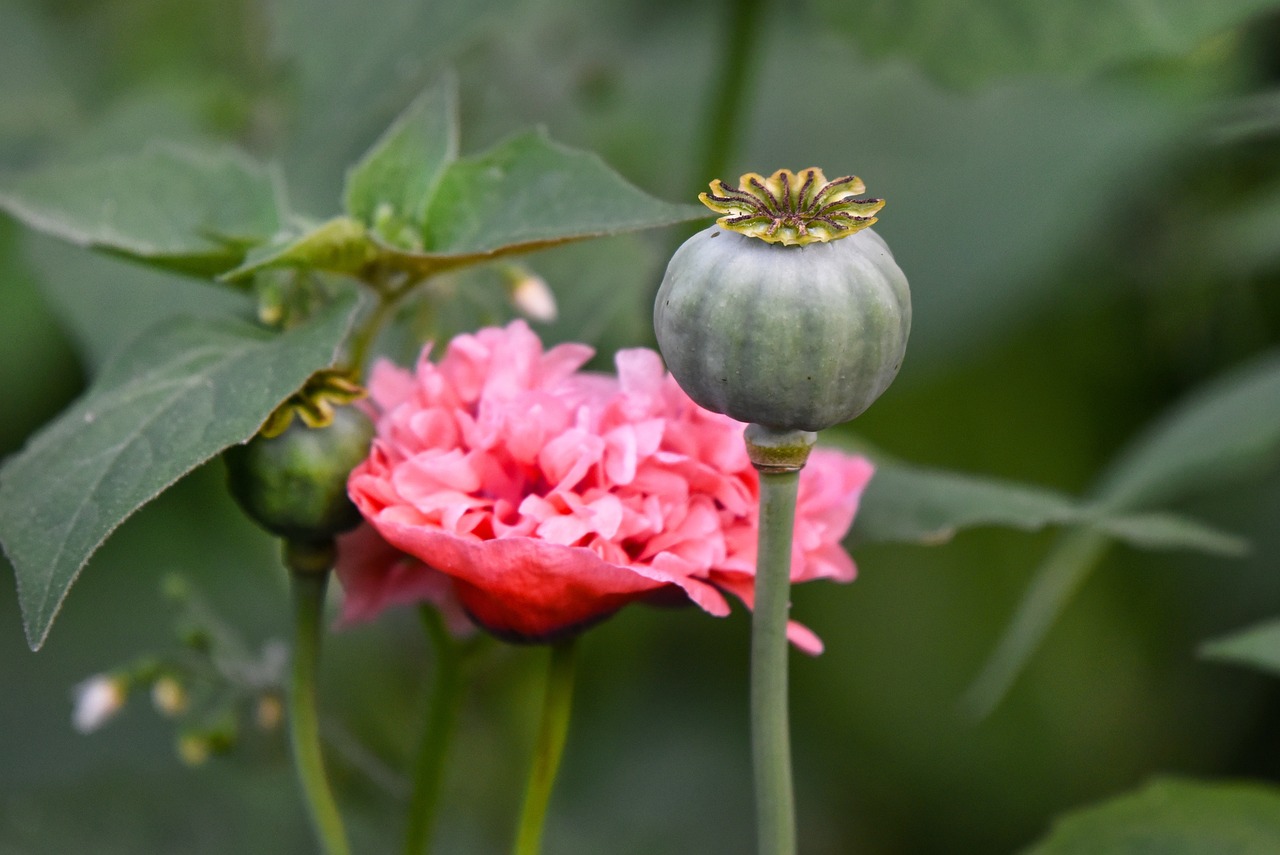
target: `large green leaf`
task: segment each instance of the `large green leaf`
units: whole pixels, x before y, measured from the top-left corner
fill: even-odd
[[[19,3],[0,3],[0,80],[6,82],[0,88],[0,163],[4,163],[9,155],[22,156],[47,137],[72,126],[76,117],[76,107],[72,91],[58,73],[55,57],[57,44],[30,9]]]
[[[40,647],[69,588],[90,556],[123,520],[187,473],[231,445],[248,440],[276,406],[317,369],[331,364],[355,314],[357,299],[353,293],[338,300],[308,324],[282,334],[240,320],[169,322],[138,340],[107,365],[90,390],[0,468],[0,542],[14,567],[27,636],[33,650]]]
[[[855,530],[858,540],[942,543],[962,529],[986,525],[999,525],[1032,531],[1060,525],[1088,526],[1142,548],[1189,548],[1218,553],[1237,554],[1245,547],[1240,540],[1189,520],[1166,514],[1121,514],[1079,501],[1055,491],[994,479],[878,461],[877,471],[862,500]]]
[[[621,233],[711,216],[704,207],[663,202],[635,188],[593,154],[564,147],[549,140],[541,130],[516,135],[486,151],[454,162],[442,177],[427,211],[424,245],[428,256],[477,257],[546,247],[578,239]]]
[[[232,149],[204,149],[156,143],[137,153],[79,164],[50,166],[0,180],[0,208],[29,226],[72,243],[126,256],[161,267],[205,275],[223,271],[240,262],[247,246],[262,242],[274,234],[279,225],[279,183],[273,170]]]
[[[1028,3],[1021,0],[982,0],[961,4],[938,0],[819,0],[819,7],[829,23],[855,40],[864,51],[874,56],[906,56],[943,81],[963,85],[1018,74],[1082,75],[1132,61],[1186,54],[1210,38],[1246,21],[1250,16],[1276,7],[1274,0],[1146,0],[1137,3],[1124,0],[1062,0],[1052,3]]]
[[[392,125],[347,175],[345,197],[345,213],[372,226],[376,220],[391,219],[402,224],[422,224],[430,201],[441,175],[458,154],[458,132],[456,80],[447,74],[444,79],[423,93]]]
[[[1167,502],[1274,467],[1280,454],[1280,354],[1270,353],[1214,381],[1188,397],[1143,434],[1110,466],[1095,494],[1096,505],[1117,515],[1158,502]],[[1038,567],[1004,634],[965,694],[964,705],[974,716],[983,717],[998,705],[1067,604],[1098,563],[1108,544],[1108,537],[1100,531],[1074,533],[1060,540]]]
[[[1249,783],[1208,783],[1172,779],[1154,781],[1140,791],[1071,813],[1056,822],[1052,831],[1043,841],[1025,851],[1022,855],[1272,855],[1280,850],[1280,791],[1273,787]]]
[[[322,215],[338,209],[342,187],[335,178],[356,161],[406,103],[432,79],[455,52],[474,43],[502,12],[510,14],[511,0],[472,0],[466,3],[425,3],[420,0],[370,0],[356,4],[339,0],[275,0],[265,6],[275,60],[292,75],[290,91],[295,95],[287,150],[284,159],[293,201],[310,214]]]
[[[1275,676],[1280,676],[1280,619],[1275,619],[1204,643],[1199,649],[1200,656],[1207,659],[1240,664],[1264,671]]]
[[[712,215],[702,206],[674,204],[651,197],[622,178],[595,155],[555,144],[540,131],[529,131],[509,139],[480,154],[451,161],[440,176],[427,206],[423,224],[378,215],[380,207],[420,206],[418,190],[405,196],[399,183],[375,181],[375,171],[366,172],[359,194],[361,209],[372,208],[375,230],[368,230],[356,218],[338,217],[308,231],[284,236],[251,252],[241,266],[224,275],[234,280],[263,269],[302,265],[340,272],[357,272],[363,265],[376,264],[382,271],[399,270],[415,275],[428,275],[510,254],[542,249],[576,241],[672,224]],[[408,177],[388,153],[385,168],[425,187],[424,176]],[[366,163],[381,163],[381,143]],[[389,133],[397,148],[402,143],[394,128]]]

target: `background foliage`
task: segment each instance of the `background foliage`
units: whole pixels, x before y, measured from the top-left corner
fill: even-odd
[[[825,638],[828,653],[793,669],[802,849],[810,853],[917,853],[1066,852],[1095,823],[1143,823],[1202,786],[1166,777],[1276,779],[1279,698],[1273,678],[1196,659],[1200,643],[1273,616],[1280,606],[1277,348],[1280,344],[1280,21],[1275,2],[1159,0],[1138,21],[1128,3],[898,2],[771,4],[552,0],[487,0],[483,3],[161,0],[12,0],[0,6],[0,175],[30,176],[46,166],[136,155],[148,140],[235,142],[282,169],[293,208],[321,218],[341,209],[344,171],[446,67],[458,74],[464,155],[482,151],[528,125],[545,124],[553,139],[599,153],[635,185],[665,200],[689,200],[711,177],[811,164],[860,175],[889,202],[878,225],[912,282],[917,317],[907,364],[892,391],[837,442],[866,442],[899,460],[1033,485],[1045,492],[1023,497],[1049,525],[1076,519],[1054,496],[1087,496],[1093,508],[1190,515],[1249,543],[1244,557],[1107,546],[1114,532],[966,529],[943,547],[865,541],[854,547],[862,577],[853,586],[798,588],[796,613]],[[226,501],[217,462],[197,470],[126,523],[93,559],[41,654],[26,652],[16,598],[0,596],[0,853],[310,851],[283,744],[267,735],[196,771],[178,764],[171,727],[139,704],[90,740],[69,729],[69,686],[169,640],[173,611],[159,591],[168,573],[183,573],[256,645],[284,634],[284,591],[273,548]],[[632,608],[587,635],[576,719],[548,832],[549,852],[746,852],[750,838],[745,696],[746,620]],[[57,243],[0,218],[0,454],[18,450],[132,335],[175,313],[211,317],[245,304],[246,296]],[[331,637],[323,685],[335,732],[361,734],[337,770],[360,850],[390,850],[426,662],[414,621],[402,616]],[[481,660],[456,751],[468,758],[448,780],[441,852],[502,851],[531,737],[539,652],[506,648]],[[551,249],[528,259],[555,289],[563,312],[543,337],[593,341],[603,354],[650,339],[650,302],[677,228]],[[706,120],[734,12],[757,9],[747,94],[723,175],[703,175]],[[482,270],[450,282],[460,297],[433,325],[439,334],[504,319],[509,311]],[[1196,803],[1273,816],[1274,796],[1221,784]],[[1275,635],[1259,632],[1208,648],[1217,657],[1274,664]],[[1039,565],[1040,598],[983,670]],[[1103,815],[1077,813],[1050,832],[1054,816],[1132,790]],[[208,263],[203,247],[177,247],[186,269]],[[945,541],[948,531],[925,527],[900,537]],[[415,343],[383,342],[403,356]]]

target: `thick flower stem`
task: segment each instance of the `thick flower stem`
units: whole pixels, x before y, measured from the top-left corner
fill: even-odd
[[[417,754],[404,848],[405,855],[421,855],[429,851],[444,770],[444,763],[456,720],[462,685],[461,651],[448,631],[440,614],[433,606],[422,606],[421,613],[423,627],[430,641],[434,660],[433,675],[421,739]]]
[[[294,645],[288,698],[290,734],[297,772],[315,831],[325,855],[349,855],[350,849],[339,813],[325,773],[321,748],[315,691],[321,639],[323,609],[329,573],[290,568],[294,621]]]
[[[566,738],[570,716],[575,664],[575,637],[551,646],[542,716],[536,740],[534,759],[526,789],[514,851],[514,855],[539,855],[544,822],[553,786]]]
[[[811,432],[777,431],[751,424],[745,435],[749,454],[760,475],[760,506],[752,638],[751,687],[751,722],[757,820],[758,855],[795,855],[797,846],[788,718],[788,644],[786,632],[788,619],[792,541],[799,476],[815,437]]]

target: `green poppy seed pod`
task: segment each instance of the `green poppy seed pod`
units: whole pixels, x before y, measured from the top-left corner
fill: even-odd
[[[749,172],[735,191],[713,181],[712,192],[699,198],[724,215],[717,224],[692,236],[672,256],[656,299],[654,317],[656,337],[669,370],[688,395],[702,407],[742,421],[780,430],[816,431],[852,419],[868,408],[888,387],[901,367],[910,328],[911,310],[908,282],[882,239],[867,228],[883,200],[852,198],[865,188],[852,176],[827,182],[819,169],[806,169],[797,174],[782,169],[767,179]]]
[[[362,518],[346,493],[348,473],[367,455],[374,431],[370,418],[356,406],[334,407],[331,421],[324,427],[310,427],[301,419],[293,419],[282,432],[269,438],[260,434],[244,445],[231,447],[224,453],[230,491],[245,513],[267,531],[296,543],[326,543],[338,534],[355,527]]]

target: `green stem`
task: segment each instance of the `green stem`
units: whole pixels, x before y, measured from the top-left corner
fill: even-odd
[[[799,475],[816,436],[803,431],[777,431],[753,424],[744,432],[748,453],[760,474],[758,543],[752,635],[751,672],[751,722],[759,855],[795,855],[797,846],[788,718],[788,642],[786,634],[789,608],[792,541]]]
[[[762,0],[727,0],[729,18],[721,48],[721,60],[708,111],[701,156],[698,161],[700,171],[694,183],[702,187],[713,178],[727,178],[725,172],[735,154],[735,141],[740,138],[739,127],[748,92],[753,61],[759,59],[756,45],[760,28],[757,24]]]
[[[358,372],[362,372],[373,343],[384,324],[388,320],[399,301],[400,293],[390,295],[380,292],[377,304],[364,323],[353,335],[348,353],[348,361],[350,368]]]
[[[350,849],[339,813],[325,773],[321,749],[315,691],[321,640],[323,611],[329,572],[290,571],[295,635],[289,691],[289,723],[296,770],[322,851],[326,855],[349,855]]]
[[[514,855],[540,855],[543,828],[550,797],[566,738],[570,716],[575,664],[575,639],[571,638],[551,646],[542,717],[538,731],[533,763],[527,784],[514,851]]]
[[[459,646],[450,635],[438,610],[431,606],[424,606],[419,610],[423,626],[429,638],[434,658],[433,678],[416,761],[413,786],[403,852],[407,855],[420,855],[429,851],[444,774],[444,763],[456,720],[461,691],[461,659]]]

